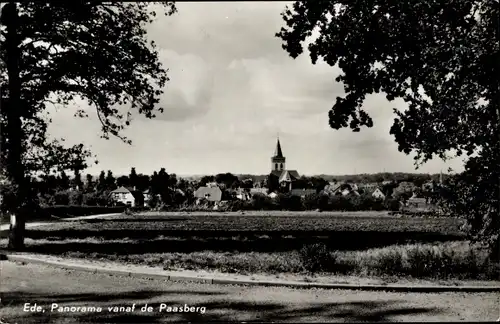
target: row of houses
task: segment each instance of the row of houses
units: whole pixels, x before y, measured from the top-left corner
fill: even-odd
[[[386,196],[382,191],[380,187],[376,185],[362,185],[342,183],[331,183],[318,193],[321,194],[331,196],[337,195],[342,196],[360,196],[360,190],[376,199],[384,200]],[[133,207],[147,206],[151,196],[149,191],[140,191],[135,188],[120,187],[110,193],[114,201],[118,203]],[[223,201],[223,191],[215,182],[199,188],[193,193],[198,203],[205,200],[217,203]],[[265,195],[274,198],[279,194],[275,192],[268,193],[268,188],[256,188],[246,189],[240,188],[229,192],[233,199],[250,200],[255,195]],[[429,208],[430,204],[427,199],[418,197],[414,194],[403,206],[418,209],[424,209]],[[288,192],[294,196],[300,196],[302,199],[308,195],[317,193],[316,189],[292,189]],[[186,194],[177,188],[179,194],[185,195]]]
[[[352,183],[338,183],[332,182],[326,186],[321,192],[330,195],[338,195],[347,196],[351,195],[356,196],[360,196],[360,189],[365,193],[372,196],[373,198],[378,199],[385,200],[386,196],[378,185],[374,185],[364,186],[361,188],[356,184]]]
[[[222,189],[215,187],[201,187],[194,193],[198,204],[203,200],[214,202],[216,206],[223,202],[222,197]],[[430,210],[436,207],[428,199],[419,197],[414,193],[407,201],[400,201],[400,208],[408,210],[421,211]],[[275,192],[267,193],[267,188],[253,188],[249,190],[240,189],[235,191],[235,198],[243,201],[252,199],[255,194],[266,195],[274,199],[278,194]],[[333,188],[335,189],[327,188],[319,193],[321,194],[328,195],[351,196],[349,195],[360,196],[359,192],[346,189],[340,190],[337,185]],[[316,194],[316,190],[312,189],[292,189],[289,193],[294,196],[299,196],[303,198],[310,194]],[[378,200],[383,200],[387,197],[383,193],[380,188],[375,188],[369,195]]]
[[[194,196],[198,199],[205,199],[214,202],[218,202],[223,200],[223,191],[217,186],[204,186],[206,187],[201,187],[195,191]],[[268,188],[256,188],[246,189],[240,188],[235,190],[231,191],[233,198],[244,200],[250,200],[255,194],[265,195],[274,198],[279,194],[275,192],[268,193]],[[319,194],[330,195],[341,195],[343,196],[354,195],[360,196],[359,191],[348,188],[342,188],[342,184],[332,184],[326,186],[325,189],[320,191]],[[288,192],[294,196],[300,196],[302,199],[308,195],[317,193],[317,189],[292,189]],[[377,187],[369,193],[373,198],[384,200],[385,196],[381,190]]]
[[[138,190],[134,187],[126,187],[122,186],[110,192],[111,197],[117,204],[121,204],[132,207],[144,207],[148,206],[150,199],[151,201],[152,196],[149,190],[143,191]],[[181,189],[175,189],[177,193],[184,196],[185,194]]]

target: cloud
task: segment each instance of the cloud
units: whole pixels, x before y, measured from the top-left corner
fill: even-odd
[[[278,60],[282,58],[282,51],[280,42],[275,39],[274,35],[281,26],[281,19],[279,14],[285,7],[287,3],[279,2],[269,2],[264,4],[256,2],[209,2],[199,3],[177,3],[179,13],[167,19],[158,19],[148,30],[150,37],[156,41],[162,48],[174,48],[178,54],[200,53],[211,63],[228,61],[228,59],[233,59],[270,57]]]
[[[157,120],[168,121],[181,121],[198,117],[206,113],[210,108],[210,104],[212,99],[214,80],[213,81],[214,72],[202,58],[193,54],[187,54],[181,55],[171,50],[165,49],[160,51],[160,59],[163,64],[168,70],[168,75],[171,81],[168,84],[160,100],[159,106],[164,109],[164,113],[157,115]]]
[[[348,129],[334,130],[328,126],[328,113],[337,97],[344,94],[343,85],[333,81],[341,71],[320,61],[314,66],[306,54],[294,60],[281,48],[281,42],[274,35],[283,24],[280,14],[288,3],[281,2],[182,2],[177,4],[179,13],[171,17],[158,16],[157,21],[148,28],[148,36],[158,44],[160,59],[169,74],[170,80],[159,103],[166,111],[153,120],[136,117],[124,134],[134,141],[131,147],[115,139],[104,141],[99,138],[99,125],[97,120],[75,120],[72,116],[74,105],[54,114],[54,123],[49,130],[54,136],[63,136],[73,143],[83,142],[91,147],[101,163],[88,171],[96,173],[102,169],[112,169],[116,173],[128,172],[133,165],[140,172],[149,172],[164,167],[170,172],[181,174],[196,174],[226,172],[264,174],[268,172],[277,134],[279,132],[288,167],[298,170],[302,174],[333,174],[390,171],[414,171],[412,158],[399,152],[389,130],[394,118],[392,108],[405,109],[405,104],[400,101],[390,103],[381,95],[368,96],[363,105],[374,120],[375,127],[354,133]],[[438,161],[433,161],[422,170],[434,172],[447,168]],[[454,166],[461,166],[456,160]]]

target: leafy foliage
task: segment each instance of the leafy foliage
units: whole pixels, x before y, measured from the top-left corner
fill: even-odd
[[[311,39],[308,49],[313,65],[320,59],[332,66],[337,66],[344,72],[335,79],[344,85],[345,96],[338,98],[329,113],[329,125],[335,129],[349,127],[354,131],[360,131],[361,126],[372,127],[374,123],[363,105],[367,95],[384,92],[389,102],[399,97],[407,103],[409,109],[395,112],[396,116],[390,132],[394,135],[399,151],[409,154],[414,152],[417,167],[436,156],[446,160],[452,151],[456,156],[466,155],[465,172],[454,181],[457,189],[448,205],[450,211],[468,218],[473,238],[498,244],[499,237],[500,135],[500,66],[498,62],[499,1],[487,0],[469,0],[451,3],[446,1],[393,1],[334,1],[296,2],[281,15],[286,25],[276,35],[283,40],[283,47],[294,59],[303,53],[303,44]],[[314,30],[319,35],[311,40]]]
[[[61,4],[23,3],[17,5],[19,20],[18,40],[19,46],[19,73],[21,84],[22,113],[24,134],[24,163],[28,172],[47,171],[56,168],[63,169],[70,168],[75,162],[89,157],[91,153],[80,144],[67,149],[63,144],[63,140],[48,141],[46,130],[50,119],[44,113],[46,105],[51,103],[66,106],[77,97],[83,98],[96,108],[97,115],[102,124],[103,138],[110,134],[119,136],[119,131],[129,124],[133,108],[149,118],[155,117],[155,112],[162,112],[162,108],[155,106],[168,78],[159,61],[154,43],[147,43],[144,25],[151,22],[155,15],[148,3],[116,3],[104,5],[84,4],[65,5]],[[0,78],[2,107],[8,104],[9,96],[7,89],[5,46],[0,46],[0,53],[2,57]],[[9,16],[4,13],[0,43],[6,42],[5,25]],[[168,14],[175,12],[175,7],[167,2]],[[76,110],[75,115],[85,117],[88,113]],[[2,140],[8,140],[9,134],[3,133]],[[118,107],[131,106],[126,112]],[[6,116],[2,113],[2,122],[6,122]]]
[[[102,137],[116,136],[129,143],[128,139],[120,133],[130,123],[133,111],[153,119],[157,112],[163,112],[162,108],[157,105],[168,77],[159,60],[154,42],[148,42],[145,26],[153,21],[156,13],[150,3],[79,3],[8,3],[1,6],[0,45],[0,134],[0,172],[9,178],[13,193],[14,202],[6,208],[19,218],[19,226],[11,233],[9,246],[20,249],[23,245],[22,236],[24,227],[19,208],[36,202],[27,177],[34,174],[67,169],[79,171],[85,169],[90,153],[82,144],[68,148],[61,143],[65,140],[48,140],[47,125],[51,121],[46,109],[48,104],[67,106],[76,98],[86,100],[94,109],[102,127]],[[176,9],[172,2],[164,2],[166,16],[173,14]],[[76,110],[74,116],[87,117],[88,111]]]
[[[272,198],[268,196],[263,194],[258,193],[253,195],[250,203],[252,211],[253,210],[277,210],[279,206],[278,205]]]

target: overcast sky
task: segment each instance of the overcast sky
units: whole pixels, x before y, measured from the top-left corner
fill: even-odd
[[[75,107],[60,109],[52,115],[53,122],[49,130],[54,137],[64,136],[69,144],[82,142],[90,147],[100,162],[87,170],[92,173],[110,169],[116,174],[127,174],[133,165],[138,172],[149,173],[164,166],[168,172],[181,175],[212,174],[223,172],[265,174],[270,171],[270,157],[274,150],[278,131],[288,169],[295,169],[301,174],[343,174],[387,172],[415,172],[412,157],[399,152],[389,130],[394,118],[392,108],[405,109],[403,102],[387,102],[383,96],[372,95],[364,103],[374,120],[375,127],[356,133],[346,129],[339,131],[329,128],[327,114],[336,97],[343,94],[343,87],[333,82],[339,71],[323,63],[312,65],[307,54],[293,61],[282,48],[280,40],[274,36],[283,23],[280,16],[287,2],[194,2],[177,4],[178,13],[171,17],[160,16],[155,23],[148,28],[149,36],[159,45],[161,61],[169,71],[170,81],[161,102],[166,111],[155,120],[136,118],[125,134],[134,141],[132,147],[116,139],[106,140],[99,138],[99,122],[93,118],[80,120],[73,117]],[[445,163],[435,159],[416,171],[437,173],[451,166],[454,170],[461,170],[461,160]],[[77,102],[77,106],[84,109],[86,104]]]

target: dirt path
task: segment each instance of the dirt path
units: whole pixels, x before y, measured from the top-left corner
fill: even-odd
[[[60,222],[73,221],[74,221],[86,219],[92,219],[104,217],[110,217],[122,215],[119,213],[113,213],[111,214],[101,214],[86,216],[82,216],[67,218],[61,218]],[[26,228],[29,228],[42,226],[47,225],[54,224],[54,222],[34,222],[30,223],[26,223]],[[9,229],[10,225],[11,224],[2,224],[4,225],[0,225],[0,231],[7,230]]]
[[[429,294],[345,291],[341,290],[297,290],[286,288],[253,287],[166,282],[168,281],[135,279],[127,277],[69,271],[47,266],[30,264],[20,265],[3,260],[0,264],[1,277],[0,294],[1,302],[0,317],[7,323],[125,322],[143,322],[156,323],[176,321],[208,321],[213,320],[294,322],[397,321],[491,321],[499,317],[500,295],[480,293],[476,294],[454,293]],[[103,307],[102,312],[50,312],[51,303],[56,303],[60,306],[78,306]],[[192,312],[173,313],[159,312],[160,305],[194,307]],[[131,306],[135,303],[134,312],[109,312],[108,306]],[[46,312],[32,313],[22,311],[25,303],[37,304]],[[141,312],[139,308],[146,303],[152,307],[152,312]]]

